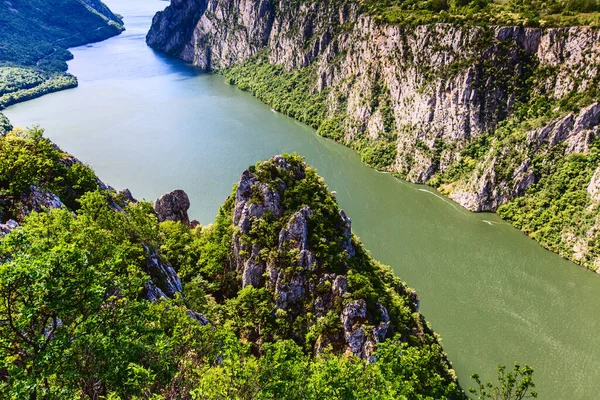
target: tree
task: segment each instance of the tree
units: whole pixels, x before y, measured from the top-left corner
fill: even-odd
[[[534,391],[535,385],[533,381],[533,377],[534,369],[527,365],[522,367],[517,363],[515,363],[513,370],[506,374],[506,367],[502,365],[498,365],[498,385],[494,386],[491,381],[483,385],[478,374],[474,374],[470,377],[477,383],[477,389],[469,388],[470,393],[476,395],[479,400],[484,400],[488,399],[497,400],[521,400],[527,398],[537,398],[537,392]]]

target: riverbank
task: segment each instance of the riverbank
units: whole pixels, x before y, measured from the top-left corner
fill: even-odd
[[[253,94],[275,109],[313,127],[322,135],[335,140],[359,152],[364,163],[408,181],[430,185],[471,211],[496,212],[548,249],[591,270],[600,270],[600,217],[591,177],[600,175],[599,141],[600,107],[598,91],[600,52],[595,44],[600,40],[600,29],[587,26],[545,28],[540,18],[537,25],[499,26],[492,21],[484,24],[436,23],[385,23],[355,2],[309,2],[299,9],[294,2],[282,2],[279,7],[255,5],[258,12],[212,0],[208,12],[192,1],[184,0],[157,14],[146,40],[155,49],[190,62],[206,71],[221,71],[231,83]],[[561,22],[578,25],[578,21],[567,18]],[[594,18],[598,15],[588,9],[587,16]]]

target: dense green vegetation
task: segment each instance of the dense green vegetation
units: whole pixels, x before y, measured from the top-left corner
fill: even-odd
[[[95,174],[53,146],[38,128],[15,130],[0,139],[0,199],[10,199],[33,184],[60,194],[66,208],[31,214],[22,221],[21,227],[0,240],[0,394],[0,398],[35,398],[176,399],[187,398],[218,399],[367,399],[423,399],[464,398],[448,370],[443,350],[419,314],[406,303],[408,290],[388,269],[373,261],[354,238],[357,254],[349,267],[349,301],[358,297],[385,303],[397,330],[395,337],[377,345],[375,363],[328,348],[316,355],[306,349],[310,341],[335,330],[340,318],[328,315],[316,321],[305,309],[293,318],[275,309],[273,293],[265,288],[240,287],[239,277],[229,262],[231,253],[233,195],[224,203],[213,225],[191,229],[178,222],[159,222],[150,203],[123,203],[114,192],[98,190]],[[314,214],[309,242],[321,264],[314,274],[340,269],[346,255],[335,241],[323,240],[340,235],[338,208],[334,198],[312,168],[301,180],[276,169],[270,160],[250,169],[263,182],[285,181],[290,185],[282,201],[287,211],[309,204]],[[141,295],[149,278],[144,272],[149,249],[157,249],[178,271],[185,283],[185,297],[150,302]],[[281,222],[267,218],[240,240],[271,246]],[[189,317],[189,308],[202,312],[211,322],[206,326]],[[510,384],[511,389],[520,387],[522,379],[509,382],[502,376],[499,384]],[[481,399],[508,399],[492,392],[482,395]],[[289,164],[304,165],[298,156],[286,156]],[[122,211],[115,211],[116,202],[122,205]],[[278,263],[286,263],[277,252]],[[534,388],[528,380],[526,391]]]
[[[4,67],[0,67],[0,109],[4,108],[17,103],[39,97],[46,94],[65,89],[72,88],[77,86],[77,79],[72,75],[67,73],[49,72],[34,68]]]
[[[0,135],[2,135],[12,130],[14,128],[13,127],[9,120],[0,112]]]
[[[73,158],[59,150],[56,146],[43,136],[43,130],[38,127],[25,130],[17,128],[5,135],[0,137],[0,218],[4,221],[9,218],[18,218],[24,195],[28,194],[31,184],[58,195],[66,206],[74,210],[79,209],[77,199],[87,191],[95,190],[98,186],[97,179],[91,169],[78,162],[73,162]]]
[[[73,57],[67,48],[105,39],[123,31],[122,21],[98,0],[12,0],[0,2],[0,84],[0,109],[21,101],[28,100],[48,93],[73,87],[77,85],[76,77],[65,73],[67,69],[66,61]]]
[[[39,67],[46,70],[55,71],[63,71],[67,69],[64,61],[72,57],[67,48],[101,40],[119,33],[122,29],[122,21],[105,9],[100,1],[64,0],[13,0],[0,3],[0,13],[3,17],[0,21],[0,63],[26,66]]]
[[[233,84],[246,91],[250,92],[277,111],[290,116],[318,130],[320,135],[342,143],[358,151],[361,155],[363,162],[380,170],[386,170],[394,161],[396,154],[396,147],[392,142],[396,134],[391,123],[387,124],[382,136],[376,139],[365,137],[346,137],[346,123],[344,115],[328,115],[325,102],[329,93],[327,89],[320,92],[315,91],[316,72],[310,67],[295,71],[285,71],[283,67],[269,63],[267,48],[261,52],[243,63],[222,71],[229,83]],[[372,110],[379,109],[388,121],[391,117],[391,111],[384,88],[380,88],[369,100]],[[346,102],[346,98],[339,98],[338,102],[342,105]]]
[[[539,242],[545,247],[566,257],[594,269],[598,266],[596,258],[600,251],[600,238],[595,227],[597,223],[598,205],[592,201],[586,189],[595,171],[600,164],[600,143],[595,142],[589,154],[573,154],[563,158],[559,158],[552,163],[548,175],[544,175],[538,183],[529,188],[526,194],[499,208],[498,212],[500,216],[510,221],[518,228]],[[583,238],[582,242],[577,238]]]
[[[462,24],[493,25],[514,25],[540,27],[585,25],[600,26],[600,2],[596,0],[552,0],[544,1],[536,0],[530,1],[522,0],[377,0],[359,0],[369,13],[377,17],[380,21],[395,24],[412,24],[416,25],[443,22]]]

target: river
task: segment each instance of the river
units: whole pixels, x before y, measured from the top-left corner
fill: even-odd
[[[251,96],[227,84],[221,76],[201,74],[188,65],[153,52],[143,42],[153,14],[168,4],[160,0],[103,0],[116,12],[124,16],[127,32],[101,43],[73,49],[74,57],[68,69],[79,78],[80,86],[11,107],[4,112],[14,125],[41,124],[50,139],[91,166],[103,180],[118,189],[128,186],[136,197],[151,200],[168,191],[181,187],[191,196],[191,216],[208,225],[245,167],[282,152],[298,152],[322,175],[353,222],[354,231],[377,259],[387,264],[421,296],[421,310],[438,333],[464,387],[469,388],[471,372],[479,372],[484,379],[493,379],[499,362],[511,366],[516,361],[534,366],[539,399],[594,399],[600,380],[600,348],[597,344],[600,321],[600,308],[595,304],[600,296],[600,277],[549,253],[493,214],[472,214],[429,188],[403,182],[364,166],[355,152],[316,135],[313,130],[275,112]]]

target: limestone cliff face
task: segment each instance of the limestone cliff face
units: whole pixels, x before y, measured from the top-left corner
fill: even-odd
[[[155,18],[146,40],[150,46],[190,62],[208,71],[226,69],[257,57],[286,71],[309,71],[313,81],[311,91],[324,97],[325,118],[342,127],[343,137],[337,139],[355,148],[383,143],[392,151],[392,160],[382,168],[409,181],[433,184],[463,206],[474,211],[496,211],[498,207],[522,195],[546,173],[549,168],[535,168],[533,161],[540,156],[589,152],[590,145],[599,135],[598,104],[592,99],[573,112],[553,107],[547,120],[535,117],[517,140],[508,140],[495,133],[503,123],[511,121],[519,107],[540,96],[551,104],[586,93],[596,93],[600,80],[600,30],[586,27],[557,28],[487,27],[440,24],[421,26],[395,26],[379,23],[352,1],[328,1],[310,2],[250,0],[178,0]],[[475,160],[465,159],[465,150],[482,138],[490,138]]]
[[[331,115],[345,115],[345,137],[347,141],[360,137],[376,140],[385,134],[386,127],[381,107],[372,107],[371,101],[381,90],[388,97],[393,119],[391,131],[396,135],[397,157],[392,169],[410,181],[425,183],[436,173],[444,170],[460,157],[460,151],[470,140],[496,128],[498,122],[508,117],[527,84],[526,80],[533,68],[546,70],[548,76],[534,89],[558,99],[574,90],[583,91],[596,82],[600,57],[600,31],[590,28],[540,29],[513,27],[458,27],[448,24],[408,27],[382,25],[360,11],[358,5],[348,2],[306,2],[251,0],[176,0],[163,12],[157,14],[146,41],[150,46],[193,63],[206,70],[226,68],[244,61],[264,48],[268,48],[270,63],[284,66],[287,71],[312,66],[317,74],[314,90],[328,93],[328,108]],[[494,210],[486,203],[475,207],[460,200],[465,196],[453,196],[471,209]],[[341,105],[339,97],[346,99]]]

